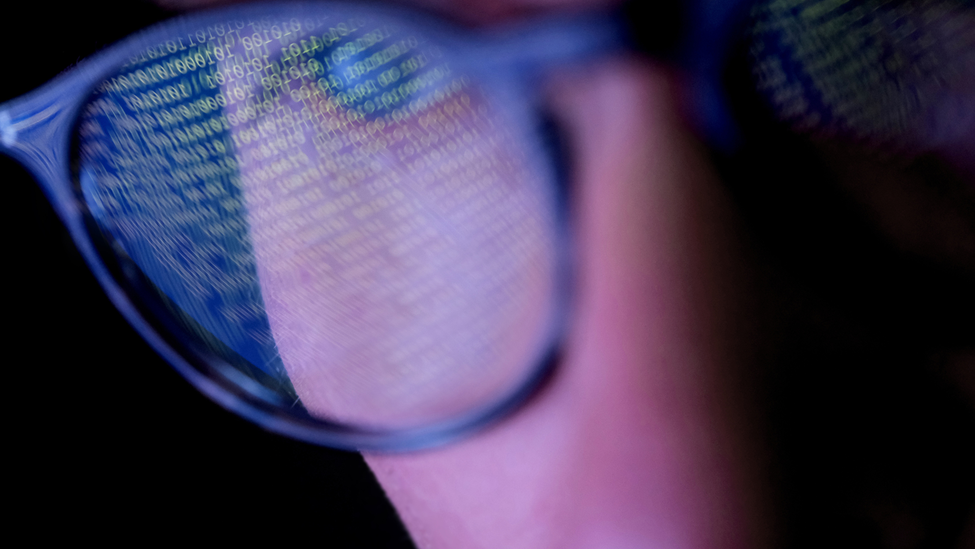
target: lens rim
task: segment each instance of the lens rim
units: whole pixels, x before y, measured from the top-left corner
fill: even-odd
[[[555,179],[556,170],[551,170],[552,196],[547,197],[552,205],[555,264],[552,321],[547,340],[533,367],[506,395],[500,395],[496,402],[458,417],[421,427],[385,430],[331,422],[283,409],[258,393],[245,390],[226,373],[234,368],[212,354],[196,348],[182,330],[168,321],[170,314],[161,314],[150,293],[121,272],[134,267],[118,260],[83,199],[75,168],[65,161],[63,169],[38,169],[37,160],[15,154],[38,176],[85,259],[114,304],[142,337],[198,390],[223,407],[274,432],[316,444],[346,449],[376,451],[401,451],[438,445],[473,431],[510,413],[544,385],[558,362],[570,300],[567,216],[560,210],[565,201],[557,196],[560,186]],[[80,64],[76,71],[60,77],[34,93],[3,106],[30,107],[30,103],[57,104],[63,119],[74,121],[46,137],[59,157],[68,160],[74,153],[80,111],[98,84],[119,68],[135,52],[188,30],[233,18],[272,16],[278,19],[289,12],[296,14],[329,10],[409,21],[409,25],[447,47],[472,41],[462,30],[402,8],[370,5],[293,3],[281,5],[254,5],[181,16],[146,29]],[[547,156],[528,121],[512,116],[517,122],[513,127],[534,150],[528,154],[539,159]],[[477,61],[463,59],[468,66]],[[522,105],[521,111],[534,109]]]

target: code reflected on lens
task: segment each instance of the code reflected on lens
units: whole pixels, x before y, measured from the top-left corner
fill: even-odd
[[[262,371],[291,383],[307,410],[330,418],[376,425],[406,425],[442,419],[484,406],[517,387],[532,370],[551,330],[555,272],[554,203],[548,182],[531,162],[523,138],[476,80],[453,70],[447,54],[418,31],[382,20],[332,16],[231,21],[178,36],[143,52],[96,88],[79,121],[79,182],[93,216],[160,290],[202,329]]]
[[[964,3],[948,1],[909,2],[830,0],[776,0],[756,3],[752,11],[750,57],[757,88],[768,100],[776,116],[798,130],[825,138],[843,137],[873,148],[887,149],[893,152],[917,150],[957,138],[965,131],[964,109],[954,109],[960,89],[963,96],[971,94],[971,71],[975,64],[975,15]]]
[[[218,87],[200,84],[211,82],[218,70],[216,52],[234,38],[221,26],[222,37],[181,37],[146,51],[100,85],[84,109],[78,128],[81,159],[78,180],[96,218],[117,238],[125,251],[165,295],[203,328],[196,334],[206,339],[216,338],[268,375],[285,377],[269,328],[260,293],[239,182],[239,168],[224,108],[228,100]]]

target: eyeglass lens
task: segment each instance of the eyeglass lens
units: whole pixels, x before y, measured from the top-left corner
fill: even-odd
[[[449,419],[490,405],[529,377],[552,331],[557,261],[556,215],[551,181],[533,157],[534,146],[483,79],[458,69],[449,50],[407,22],[357,12],[231,20],[178,34],[137,54],[95,88],[78,119],[74,144],[74,174],[86,207],[129,282],[150,282],[140,299],[157,300],[163,313],[204,356],[218,357],[225,376],[251,392],[265,394],[327,420],[381,428],[403,428]]]

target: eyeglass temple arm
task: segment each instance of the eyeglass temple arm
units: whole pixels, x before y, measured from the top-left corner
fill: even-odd
[[[4,104],[0,105],[0,151],[16,159],[32,173],[47,193],[58,214],[64,222],[69,223],[73,198],[70,189],[63,183],[68,180],[67,141],[81,97],[79,90],[85,88],[84,82],[88,76],[83,72],[73,71],[49,83],[38,90]]]

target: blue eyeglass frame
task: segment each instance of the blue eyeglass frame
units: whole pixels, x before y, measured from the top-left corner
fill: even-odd
[[[344,425],[285,410],[280,404],[261,396],[256,384],[219,359],[185,348],[176,332],[165,325],[165,318],[151,318],[152,310],[139,302],[129,284],[113,276],[88,228],[94,222],[74,181],[70,166],[72,140],[79,112],[95,87],[134,55],[175,36],[239,18],[294,17],[331,10],[346,15],[364,14],[405,23],[451,53],[451,61],[461,61],[465,70],[489,75],[506,90],[504,99],[520,103],[508,106],[528,114],[539,111],[539,82],[548,70],[614,54],[627,48],[620,16],[606,13],[549,18],[485,32],[466,30],[409,9],[371,4],[303,3],[248,5],[180,16],[147,28],[98,53],[34,91],[0,105],[0,151],[18,160],[35,176],[87,264],[114,305],[149,344],[198,390],[225,408],[269,430],[315,444],[346,449],[378,451],[399,451],[439,445],[503,417],[527,399],[550,373],[561,344],[562,326],[556,327],[551,347],[522,383],[496,403],[453,420],[406,430],[378,430]],[[568,262],[567,227],[556,227],[562,234],[559,280],[554,281],[563,297],[557,316],[564,319],[568,305]],[[515,129],[530,137],[535,132],[527,126]]]

